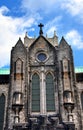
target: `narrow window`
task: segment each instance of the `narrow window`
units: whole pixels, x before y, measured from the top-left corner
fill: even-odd
[[[0,97],[0,130],[3,130],[4,119],[4,115],[5,105],[5,97],[3,93]]]
[[[81,99],[82,111],[83,109],[83,91],[81,94]]]
[[[14,79],[17,80],[21,80],[22,79],[23,81],[23,62],[19,59],[18,58],[16,62],[14,62]]]
[[[36,74],[35,73],[32,77],[32,112],[39,112],[40,110],[40,80],[38,75]]]
[[[50,111],[55,111],[55,104],[54,91],[54,85],[53,76],[49,73],[48,75],[47,73],[46,80],[46,105],[48,113]]]

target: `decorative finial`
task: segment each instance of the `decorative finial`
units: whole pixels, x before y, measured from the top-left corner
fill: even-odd
[[[41,23],[38,25],[40,28],[39,34],[42,35],[43,35],[42,27],[45,26]]]
[[[48,37],[46,32],[46,39]]]
[[[26,30],[25,37],[27,37],[27,32]]]
[[[21,40],[21,37],[19,37],[19,40]]]
[[[54,29],[54,36],[56,36],[56,31]]]
[[[36,35],[34,33],[34,38],[36,38]]]

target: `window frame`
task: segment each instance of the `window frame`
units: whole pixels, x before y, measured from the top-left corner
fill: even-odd
[[[37,73],[35,73],[32,75],[32,83],[31,84],[32,84],[32,87],[31,87],[31,112],[40,112],[40,78],[39,75]],[[33,89],[34,86],[36,85],[36,82],[33,83],[33,76],[35,76],[35,75],[38,76],[38,79],[37,79],[38,80],[37,83],[39,83],[37,84],[38,86],[37,86],[38,88],[35,88]],[[37,110],[36,109],[33,109],[38,106],[39,108],[37,108]],[[37,104],[34,106],[35,103]],[[33,98],[33,95],[34,95],[34,98]],[[33,86],[34,83],[34,86]],[[36,91],[36,94],[35,91]],[[32,94],[34,94],[32,95]],[[36,102],[34,103],[34,102]],[[37,91],[38,90],[38,91]],[[35,93],[35,94],[34,93]],[[39,99],[38,99],[39,98]],[[35,99],[35,100],[34,99]]]
[[[46,110],[47,112],[55,112],[55,88],[54,88],[54,78],[53,78],[53,75],[50,72],[46,74]],[[47,76],[50,75],[51,77],[52,78],[51,83],[50,80],[49,80],[50,78],[49,77],[47,82]],[[53,103],[53,107],[50,108],[50,106],[52,106]],[[50,87],[51,85],[53,85],[52,87]],[[51,90],[53,90],[52,92]],[[47,92],[49,92],[48,94]],[[49,89],[48,86],[49,86]],[[51,96],[51,95],[53,95]],[[53,97],[52,97],[53,96]]]

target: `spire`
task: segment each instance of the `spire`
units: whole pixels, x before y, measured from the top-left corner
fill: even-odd
[[[41,23],[38,25],[40,28],[39,34],[42,35],[43,35],[42,27],[45,26]]]

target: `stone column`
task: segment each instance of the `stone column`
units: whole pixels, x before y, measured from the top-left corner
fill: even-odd
[[[41,77],[40,81],[41,79],[40,86],[40,108],[41,114],[45,114],[46,112],[46,93],[45,80],[44,67],[42,65],[41,70],[41,74],[40,79]]]

